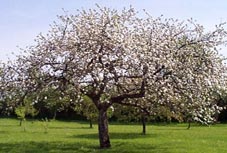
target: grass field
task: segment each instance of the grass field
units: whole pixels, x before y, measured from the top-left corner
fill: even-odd
[[[77,153],[84,152],[91,153],[89,152],[113,153],[227,153],[227,125],[221,124],[209,127],[205,126],[192,126],[191,130],[186,130],[186,124],[152,125],[147,126],[147,135],[141,135],[141,125],[122,125],[111,123],[109,127],[112,147],[106,150],[101,150],[98,148],[99,144],[97,132],[97,125],[95,125],[93,129],[88,128],[88,123],[71,121],[52,121],[47,123],[39,121],[26,121],[25,126],[19,127],[19,121],[15,119],[0,119],[0,153]]]

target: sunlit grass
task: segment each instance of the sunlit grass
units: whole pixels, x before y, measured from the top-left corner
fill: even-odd
[[[88,153],[92,152],[131,153],[195,153],[227,153],[227,125],[221,124],[209,127],[205,126],[194,126],[189,130],[186,129],[187,125],[183,124],[157,125],[147,125],[147,135],[141,135],[142,127],[137,124],[123,125],[111,123],[109,127],[112,147],[106,150],[102,150],[98,149],[99,143],[96,124],[93,129],[90,129],[88,123],[71,121],[72,122],[62,121],[52,121],[47,123],[47,124],[40,121],[26,121],[25,126],[19,127],[19,121],[15,119],[0,119],[0,152],[3,153],[74,153],[86,152]]]

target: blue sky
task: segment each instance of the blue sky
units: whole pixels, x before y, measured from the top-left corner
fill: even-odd
[[[52,22],[57,20],[57,15],[63,14],[63,9],[73,14],[77,12],[76,9],[81,9],[94,8],[96,3],[101,6],[105,6],[117,9],[121,9],[124,7],[128,7],[131,5],[139,11],[141,11],[144,9],[152,15],[156,17],[162,15],[167,18],[171,17],[176,18],[183,20],[190,18],[196,19],[198,23],[203,24],[207,30],[211,30],[215,24],[219,24],[221,22],[227,21],[227,1],[225,0],[155,0],[0,0],[0,60],[5,61],[8,59],[6,58],[14,59],[15,55],[10,55],[13,51],[16,55],[20,54],[19,48],[17,47],[25,48],[25,47],[33,44],[35,38],[40,32],[45,33],[50,29],[49,25],[53,23]],[[220,53],[227,57],[227,50],[225,47]]]

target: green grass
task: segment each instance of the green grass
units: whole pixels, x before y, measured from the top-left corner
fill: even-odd
[[[97,129],[97,125],[95,125],[93,129],[90,129],[88,123],[82,122],[52,121],[48,123],[47,132],[45,129],[45,125],[39,121],[30,122],[32,121],[26,121],[25,132],[23,127],[19,127],[19,121],[15,119],[0,119],[0,153],[74,153],[86,152],[88,153],[92,152],[111,153],[227,153],[227,125],[223,124],[220,124],[209,127],[205,126],[192,126],[191,130],[186,130],[187,124],[151,125],[147,126],[147,135],[141,135],[141,125],[123,125],[110,123],[109,129],[112,147],[110,149],[102,150],[98,149],[99,143]]]

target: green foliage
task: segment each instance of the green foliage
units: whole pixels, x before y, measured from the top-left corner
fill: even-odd
[[[86,95],[82,95],[80,101],[79,99],[76,105],[74,110],[79,114],[85,117],[86,117],[87,120],[90,121],[90,127],[92,127],[92,123],[97,121],[98,120],[98,116],[99,114],[98,110],[90,97]],[[113,115],[113,107],[110,107],[107,111],[108,116],[110,119]],[[105,100],[105,96],[102,96],[102,100]]]
[[[160,121],[171,122],[173,118],[178,119],[176,120],[181,121],[180,117],[176,115],[174,111],[174,114],[170,109],[170,108],[165,106],[161,106],[157,109],[160,110],[156,113],[156,117],[159,118]]]
[[[76,106],[75,110],[78,112],[82,112],[80,113],[87,118],[89,120],[97,120],[98,115],[98,111],[92,100],[92,99],[85,95],[83,95],[82,98],[82,103],[80,103]]]
[[[87,95],[83,95],[81,101],[77,103],[76,108],[75,106],[75,111],[87,118],[87,120],[91,121],[92,122],[97,121],[98,117],[98,111],[91,98],[90,99]]]
[[[26,116],[29,115],[33,117],[37,115],[38,113],[38,111],[33,107],[32,102],[30,98],[31,97],[25,97],[24,102],[24,106],[21,105],[15,108],[15,113],[17,116],[19,120],[20,118],[20,126],[22,126],[22,123],[26,120]],[[25,130],[25,124],[24,126],[24,132]]]
[[[64,92],[62,92],[53,88],[49,87],[39,93],[39,102],[37,103],[43,104],[43,108],[44,107],[50,111],[52,115],[52,118],[55,119],[56,117],[57,112],[60,112],[66,109],[71,106],[70,105],[71,99],[69,95],[64,95]]]
[[[24,99],[25,109],[25,115],[29,115],[33,117],[34,117],[39,113],[38,110],[35,109],[33,105],[33,97],[27,97]]]
[[[26,110],[27,109],[23,106],[20,106],[16,108],[15,111],[16,114],[19,119],[24,120],[25,120]]]
[[[116,105],[115,104],[114,109],[113,116],[117,118],[118,121],[128,122],[139,121],[141,116],[140,114],[140,110],[137,108],[128,106]]]

